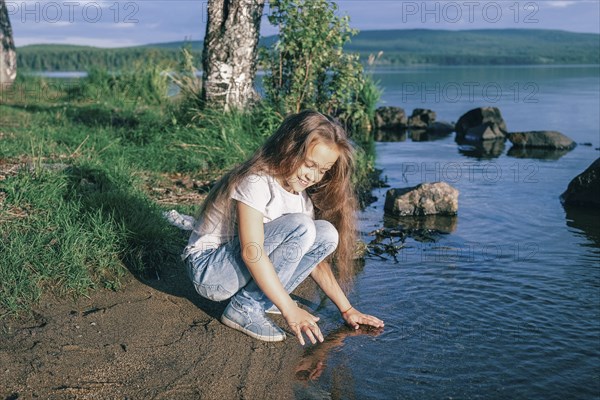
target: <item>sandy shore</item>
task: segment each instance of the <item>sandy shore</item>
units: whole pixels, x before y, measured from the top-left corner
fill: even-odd
[[[24,321],[3,321],[0,339],[0,395],[2,399],[234,399],[241,398],[264,399],[286,399],[294,397],[293,390],[295,369],[304,351],[293,336],[280,343],[266,343],[255,340],[220,323],[219,317],[226,304],[207,301],[196,294],[182,269],[164,272],[160,280],[141,281],[131,276],[125,280],[123,289],[119,291],[98,290],[90,296],[72,300],[43,299],[35,310],[34,317]],[[307,281],[300,289],[303,296],[315,290]],[[283,326],[284,320],[276,319]]]

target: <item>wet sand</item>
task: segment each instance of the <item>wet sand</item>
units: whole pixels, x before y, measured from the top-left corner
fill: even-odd
[[[34,316],[25,320],[2,322],[0,340],[0,395],[2,399],[235,399],[241,398],[274,399],[293,399],[294,371],[304,350],[290,334],[285,342],[269,343],[258,341],[225,326],[218,320],[226,304],[207,301],[196,294],[182,267],[178,271],[165,271],[159,280],[144,281],[128,275],[120,291],[99,290],[77,300],[44,298],[34,310]],[[314,282],[308,280],[295,292],[306,298],[316,295]],[[274,319],[283,327],[286,323],[278,316]]]

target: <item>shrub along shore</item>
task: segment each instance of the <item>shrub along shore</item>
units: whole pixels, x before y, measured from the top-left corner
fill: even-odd
[[[192,103],[167,96],[167,77],[156,68],[141,68],[117,77],[95,70],[85,80],[57,81],[32,77],[19,78],[11,90],[3,91],[0,106],[0,234],[0,318],[27,313],[45,291],[59,295],[84,295],[99,287],[118,289],[124,276],[130,274],[154,277],[171,268],[180,268],[179,254],[187,238],[163,219],[162,212],[173,208],[192,215],[214,181],[226,171],[249,156],[277,127],[284,116],[263,101],[249,111],[226,113],[195,109]],[[368,191],[374,160],[371,138],[364,136],[353,138],[359,147],[356,180],[357,188]]]

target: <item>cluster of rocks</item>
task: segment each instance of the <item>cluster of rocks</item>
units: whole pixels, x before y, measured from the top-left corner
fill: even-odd
[[[381,107],[376,110],[375,125],[376,130],[375,139],[379,141],[404,141],[409,132],[413,141],[433,140],[444,137],[451,133],[456,132],[455,141],[459,144],[461,152],[482,156],[499,156],[504,150],[504,141],[509,140],[513,145],[508,154],[515,157],[550,158],[559,158],[575,147],[576,143],[562,133],[555,131],[543,131],[509,132],[500,111],[497,107],[482,107],[473,109],[461,116],[455,124],[436,120],[436,113],[428,109],[414,109],[410,118],[401,107]]]
[[[436,113],[428,109],[415,109],[409,117],[401,107],[381,107],[376,111],[375,126],[376,130],[375,139],[379,141],[404,141],[409,133],[413,141],[434,140],[456,132],[455,140],[461,152],[478,156],[499,156],[504,150],[505,141],[509,141],[513,144],[507,155],[514,157],[559,158],[577,146],[572,139],[557,131],[543,131],[509,132],[499,109],[495,107],[484,107],[473,109],[461,116],[455,124],[436,120]],[[398,217],[411,220],[402,235],[409,231],[422,232],[432,232],[432,227],[426,224],[427,218],[445,218],[446,229],[451,232],[456,221],[454,217],[458,211],[458,190],[444,182],[433,182],[407,188],[392,188],[386,192],[385,209],[386,216]],[[589,168],[570,183],[568,189],[560,197],[563,204],[571,206],[588,206],[600,208],[600,157]],[[394,237],[395,227],[391,230],[382,228],[372,244],[379,246],[383,236]]]
[[[417,108],[413,110],[412,114],[408,117],[403,108],[390,106],[388,107],[381,107],[376,110],[375,119],[375,139],[378,141],[402,141],[406,140],[407,133],[410,133],[412,141],[426,141],[447,136],[456,129],[452,123],[441,121],[436,121],[436,114],[433,110]]]
[[[555,131],[541,131],[509,132],[499,109],[495,107],[483,107],[471,110],[461,116],[456,125],[456,135],[455,140],[458,144],[472,146],[485,155],[497,156],[501,154],[504,148],[504,142],[508,139],[513,145],[507,155],[522,158],[528,157],[535,158],[559,158],[575,147],[576,143],[562,133]]]

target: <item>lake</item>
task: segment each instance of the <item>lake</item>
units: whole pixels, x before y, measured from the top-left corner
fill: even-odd
[[[357,309],[380,317],[387,324],[382,332],[363,332],[357,335],[344,328],[336,308],[326,300],[317,310],[327,342],[307,349],[297,372],[296,396],[300,399],[342,398],[395,399],[475,399],[479,398],[516,399],[591,399],[600,397],[600,210],[566,211],[558,199],[570,181],[600,156],[600,70],[598,66],[535,66],[527,67],[433,67],[380,69],[371,72],[385,90],[380,105],[400,106],[410,114],[415,107],[436,110],[438,120],[455,121],[468,110],[482,106],[499,106],[509,131],[558,130],[581,144],[568,153],[546,153],[529,159],[510,152],[511,143],[485,152],[457,146],[452,135],[428,142],[406,141],[376,143],[377,165],[391,187],[409,187],[423,182],[446,181],[460,191],[458,216],[433,222],[442,232],[433,235],[433,242],[422,238],[408,238],[395,258],[370,256],[358,274],[350,299]],[[381,227],[407,222],[383,220],[383,205],[387,188],[373,190],[377,200],[358,215],[364,241],[375,239],[367,233]]]

